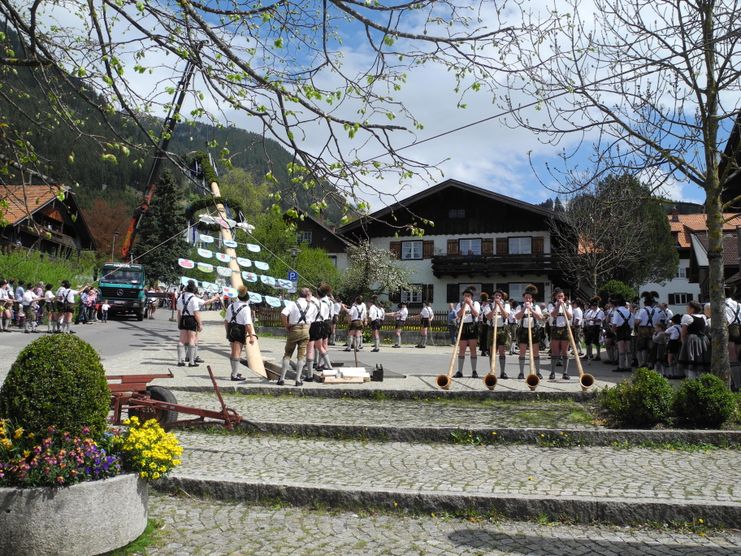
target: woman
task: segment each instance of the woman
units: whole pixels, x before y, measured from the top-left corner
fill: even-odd
[[[706,324],[706,319],[703,313],[703,307],[698,301],[689,301],[687,308],[687,313],[681,317],[680,328],[681,347],[678,359],[680,365],[684,370],[685,378],[697,378],[705,369],[708,345],[707,338],[705,334]]]
[[[496,353],[490,351],[490,357],[495,357],[498,353],[500,373],[499,379],[509,379],[505,371],[506,357],[506,353],[509,341],[508,336],[508,329],[506,325],[510,314],[507,302],[508,294],[502,290],[496,290],[493,295],[493,300],[489,307],[489,311],[486,315],[486,318],[491,324],[489,328],[491,332],[491,350],[496,346]],[[495,327],[497,331],[496,336],[494,336],[494,331]]]
[[[458,349],[458,370],[454,377],[459,378],[463,377],[463,368],[465,360],[465,351],[468,346],[472,369],[472,378],[479,378],[476,370],[477,364],[477,343],[478,333],[476,329],[476,322],[481,311],[479,302],[473,300],[472,290],[466,289],[463,294],[463,300],[456,305],[456,315],[459,320],[459,323],[463,322]]]
[[[562,380],[570,380],[568,372],[568,360],[569,339],[567,323],[573,316],[572,310],[570,306],[566,301],[565,294],[561,288],[555,288],[553,292],[552,302],[548,307],[548,312],[552,320],[550,348],[551,350],[551,371],[549,376],[549,380],[556,380],[556,365],[560,358],[563,369]]]
[[[543,378],[540,372],[539,341],[542,334],[542,323],[546,318],[543,314],[540,308],[534,301],[534,297],[538,292],[537,286],[530,284],[525,287],[523,294],[523,301],[516,315],[519,325],[517,335],[519,346],[519,370],[518,379],[524,379],[524,367],[530,340],[528,330],[531,330],[530,334],[532,337],[532,351],[536,373],[539,379]]]
[[[230,342],[231,348],[230,354],[231,376],[231,381],[237,381],[244,380],[243,376],[238,372],[242,349],[247,341],[252,345],[255,339],[254,329],[249,304],[249,293],[246,287],[243,285],[237,289],[237,301],[230,303],[225,313],[224,322],[227,340]]]
[[[385,316],[385,311],[378,301],[378,296],[374,294],[371,298],[371,305],[368,312],[371,328],[373,335],[374,346],[371,352],[380,352],[380,331],[382,327]]]

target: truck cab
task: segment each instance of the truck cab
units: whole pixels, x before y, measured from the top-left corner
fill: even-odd
[[[145,272],[142,265],[121,263],[107,263],[102,266],[98,283],[101,293],[101,298],[110,304],[109,314],[134,314],[139,321],[143,320],[146,305],[145,286]]]

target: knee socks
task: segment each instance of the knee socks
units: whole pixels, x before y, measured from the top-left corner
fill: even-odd
[[[538,375],[540,372],[540,357],[539,355],[534,357],[535,367],[535,371]]]
[[[374,336],[374,348],[379,348],[379,343],[380,341],[379,336]]]
[[[288,370],[290,366],[290,358],[286,357],[284,357],[282,361],[282,366],[281,370],[280,381],[284,381]]]
[[[313,370],[314,359],[311,359],[307,358],[306,363],[306,369],[307,367],[306,376],[312,377],[314,368]]]
[[[231,377],[236,378],[239,373],[238,374],[239,366],[239,358],[230,358],[231,372]]]
[[[557,357],[553,356],[552,355],[550,362],[550,366],[551,376],[555,376],[556,372],[557,361]]]
[[[330,360],[328,356],[328,353],[323,353],[325,354],[321,354],[321,358],[323,359],[325,368],[328,370],[332,370],[332,366]]]
[[[297,383],[301,382],[303,378],[302,373],[303,375],[302,370],[306,360],[300,359],[297,361],[296,376],[296,381]]]
[[[506,356],[504,355],[499,355],[499,359],[500,375],[501,376],[506,373],[505,372]]]
[[[473,374],[474,373],[475,373],[477,369],[477,356],[473,355],[470,357],[472,369]]]
[[[524,375],[525,360],[525,356],[520,356],[518,360],[519,368],[519,373],[520,375]]]
[[[397,345],[401,345],[401,332],[398,332],[396,335],[396,343]]]
[[[458,358],[458,372],[462,374],[465,358],[465,356],[461,357],[460,355]]]
[[[185,347],[182,343],[178,343],[177,348],[177,357],[178,363],[184,362],[185,360]]]
[[[569,376],[568,375],[568,368],[569,360],[568,356],[562,354],[561,358],[563,367],[563,375]],[[577,356],[577,354],[574,355]]]

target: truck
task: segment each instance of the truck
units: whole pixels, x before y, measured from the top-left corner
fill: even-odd
[[[146,307],[145,278],[145,273],[143,265],[122,263],[105,263],[99,275],[98,285],[101,292],[101,300],[107,300],[110,305],[109,315],[118,314],[134,314],[139,321],[143,320]]]

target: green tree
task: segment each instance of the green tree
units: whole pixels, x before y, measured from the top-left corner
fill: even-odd
[[[153,281],[158,280],[168,283],[175,283],[179,278],[180,272],[176,260],[187,256],[189,249],[184,237],[187,225],[183,210],[184,198],[183,190],[174,179],[171,173],[166,171],[162,175],[151,205],[141,221],[137,235],[137,240],[132,249],[132,255],[135,261],[145,266],[148,278]]]
[[[244,215],[247,221],[253,224],[259,216],[261,216],[269,204],[269,200],[270,188],[266,182],[257,183],[253,175],[244,169],[238,168],[232,168],[220,177],[218,181],[221,194],[224,198],[232,199],[240,204],[244,211]]]

